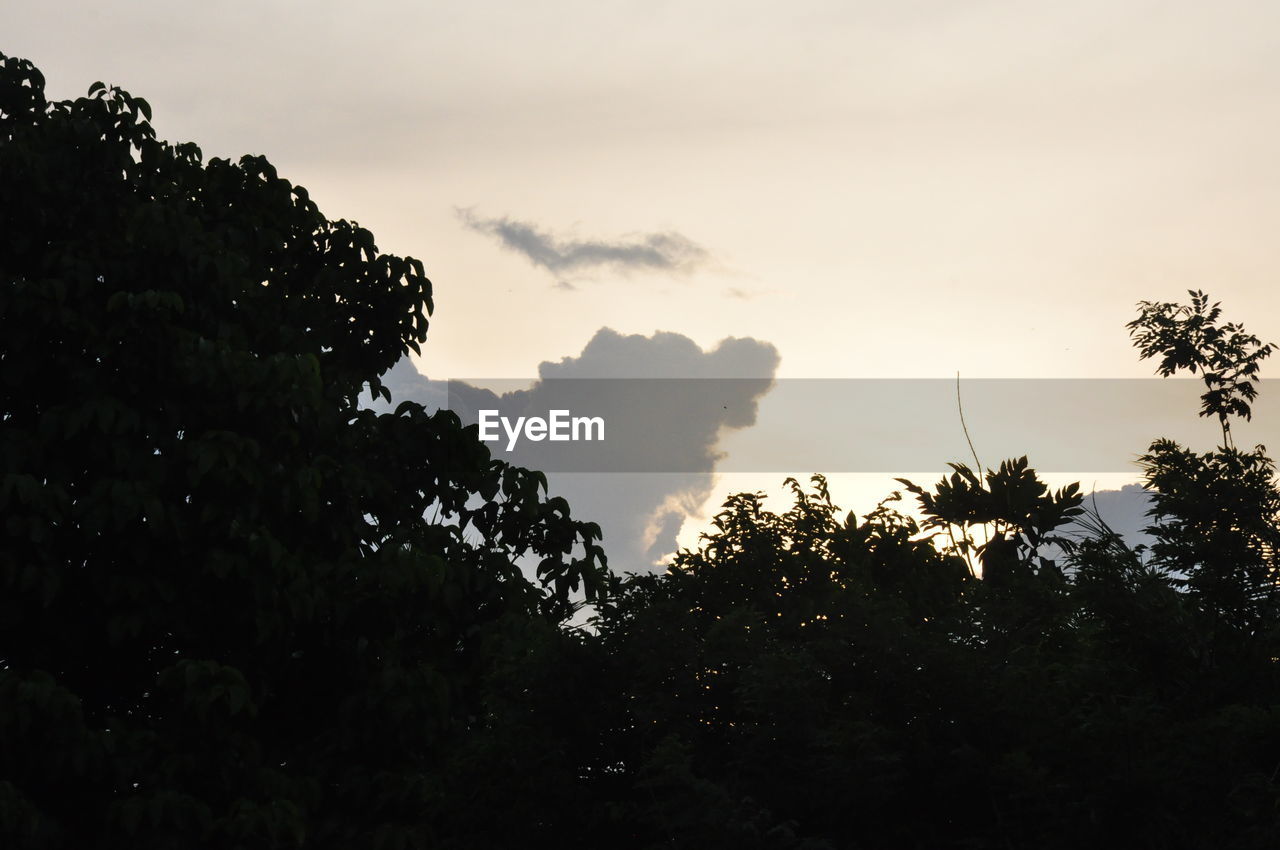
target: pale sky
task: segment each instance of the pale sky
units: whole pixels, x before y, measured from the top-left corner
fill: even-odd
[[[437,309],[420,369],[433,378],[533,377],[541,362],[577,355],[602,326],[627,334],[680,333],[709,350],[725,337],[751,337],[777,347],[780,377],[1136,377],[1153,374],[1135,355],[1123,328],[1139,299],[1181,300],[1188,288],[1203,288],[1265,340],[1280,339],[1280,60],[1280,6],[1273,2],[950,0],[707,2],[424,2],[297,0],[89,3],[9,0],[0,6],[0,51],[30,59],[45,73],[52,97],[77,97],[98,79],[149,99],[161,138],[199,143],[207,157],[263,153],[293,182],[306,186],[328,216],[354,219],[373,230],[383,251],[419,256],[435,284]],[[700,251],[670,268],[589,262],[557,271],[506,247],[475,221],[522,223],[551,245],[639,245],[656,233]]]

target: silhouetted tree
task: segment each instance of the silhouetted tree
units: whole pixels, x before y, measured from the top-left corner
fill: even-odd
[[[1197,613],[1205,619],[1197,660],[1207,667],[1237,667],[1234,678],[1270,674],[1280,627],[1280,492],[1276,485],[1274,464],[1262,446],[1244,452],[1231,439],[1230,421],[1235,415],[1250,420],[1260,362],[1275,350],[1235,323],[1220,324],[1222,309],[1202,292],[1190,291],[1190,305],[1142,302],[1140,317],[1128,325],[1144,357],[1162,355],[1159,373],[1168,376],[1181,368],[1200,373],[1205,384],[1200,415],[1219,418],[1224,444],[1212,451],[1200,454],[1166,439],[1155,440],[1141,460],[1148,488],[1152,491],[1151,563],[1170,574],[1189,592]]]
[[[455,790],[437,767],[479,721],[482,685],[498,663],[501,635],[565,617],[577,587],[592,597],[603,581],[595,527],[571,520],[564,500],[543,500],[544,477],[492,461],[483,445],[447,411],[431,415],[410,402],[383,416],[357,405],[361,391],[389,398],[378,377],[426,338],[432,290],[419,261],[379,253],[370,233],[347,221],[328,219],[261,156],[203,162],[197,146],[157,141],[146,101],[98,82],[83,99],[47,101],[41,74],[27,61],[0,56],[0,823],[4,847],[421,847],[440,837],[428,813]],[[517,560],[540,558],[541,588],[523,579]]]
[[[1161,357],[1158,374],[1167,377],[1183,370],[1199,374],[1206,387],[1202,400],[1201,416],[1213,416],[1218,419],[1223,433],[1224,448],[1232,448],[1229,417],[1241,416],[1247,420],[1251,418],[1251,403],[1256,397],[1255,381],[1262,361],[1273,353],[1275,346],[1263,343],[1237,323],[1218,324],[1222,314],[1220,302],[1209,303],[1209,297],[1201,291],[1190,289],[1191,303],[1186,305],[1169,302],[1139,302],[1139,317],[1126,325],[1142,359]]]
[[[1094,516],[1092,533],[1080,540],[1064,535],[1067,522],[1084,519],[1078,486],[1050,492],[1023,457],[982,473],[961,464],[931,489],[902,481],[921,504],[922,525],[885,504],[864,518],[839,517],[820,476],[810,491],[789,480],[795,505],[780,514],[764,509],[761,493],[732,496],[696,549],[680,553],[665,576],[630,576],[599,606],[598,639],[580,638],[599,696],[581,709],[597,717],[591,739],[576,746],[597,829],[617,847],[1060,848],[1119,845],[1151,848],[1272,847],[1280,837],[1280,685],[1272,561],[1277,524],[1274,470],[1261,449],[1246,454],[1228,446],[1202,456],[1158,440],[1143,463],[1154,500],[1153,548],[1131,547]],[[1214,416],[1246,415],[1261,346],[1234,324],[1223,338],[1192,322],[1205,351],[1169,330],[1160,341],[1216,375],[1208,382]],[[1218,318],[1199,295],[1189,314]]]

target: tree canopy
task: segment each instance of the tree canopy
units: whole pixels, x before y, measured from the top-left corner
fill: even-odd
[[[535,835],[585,834],[582,846],[650,848],[1074,848],[1086,846],[1269,848],[1280,839],[1280,645],[1276,549],[1280,492],[1264,449],[1240,450],[1225,444],[1205,453],[1156,439],[1142,463],[1152,500],[1150,548],[1121,540],[1072,486],[1051,493],[1023,457],[980,472],[962,464],[930,488],[902,481],[919,504],[919,521],[888,500],[866,517],[840,514],[819,475],[808,488],[788,480],[793,506],[768,511],[760,492],[730,498],[696,549],[679,553],[667,573],[622,579],[599,607],[596,636],[568,635],[530,651],[542,662],[494,688],[489,738],[494,747],[521,753],[519,741],[555,742],[557,757],[524,760],[529,772],[502,781],[496,794],[539,801]],[[566,730],[556,693],[573,695],[577,725]],[[500,798],[480,794],[481,806],[498,807]]]
[[[479,711],[475,700],[504,630],[565,617],[575,588],[593,595],[604,577],[596,527],[571,519],[563,500],[546,500],[544,477],[498,463],[449,411],[429,415],[412,402],[382,416],[359,406],[360,393],[386,396],[378,377],[426,338],[433,291],[420,261],[379,253],[371,233],[348,221],[330,219],[260,156],[204,162],[197,146],[158,141],[147,101],[98,82],[75,101],[48,101],[40,72],[27,61],[0,56],[0,742],[0,844],[16,847],[415,847],[435,837],[421,813],[441,792],[436,762]],[[524,579],[518,561],[538,558],[541,585]]]

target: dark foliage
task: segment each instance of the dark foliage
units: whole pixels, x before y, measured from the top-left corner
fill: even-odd
[[[1274,352],[1274,347],[1247,333],[1239,323],[1220,324],[1222,313],[1220,303],[1210,303],[1205,292],[1190,290],[1191,304],[1185,305],[1169,302],[1139,302],[1140,316],[1126,325],[1142,359],[1161,357],[1157,373],[1166,378],[1182,370],[1199,375],[1207,390],[1202,396],[1201,416],[1215,416],[1223,429],[1224,447],[1231,447],[1229,420],[1232,415],[1251,419],[1251,404],[1257,393],[1255,383],[1261,362]]]
[[[422,811],[443,793],[439,763],[476,719],[481,682],[492,673],[505,632],[567,615],[573,588],[600,586],[596,529],[571,520],[562,500],[543,500],[544,477],[492,462],[482,444],[448,412],[431,415],[409,402],[385,416],[357,406],[362,389],[385,397],[378,376],[425,338],[432,291],[420,262],[378,253],[370,233],[349,222],[329,220],[261,157],[203,162],[196,146],[157,142],[146,102],[98,83],[74,102],[47,102],[40,73],[25,61],[0,56],[0,704],[0,847],[406,847],[440,837]],[[515,563],[522,555],[540,558],[545,590],[526,582]]]
[[[1160,439],[1142,461],[1154,501],[1151,549],[1132,548],[1084,509],[1076,486],[1051,493],[1022,457],[981,474],[961,464],[931,489],[902,481],[921,504],[921,526],[886,503],[865,518],[839,517],[820,476],[809,491],[789,480],[795,506],[780,514],[763,509],[761,494],[740,494],[729,501],[696,551],[681,552],[665,576],[630,576],[599,606],[598,635],[567,635],[547,659],[572,657],[596,690],[575,689],[575,734],[552,727],[564,705],[496,712],[491,721],[506,739],[553,741],[578,756],[544,783],[535,769],[522,779],[530,788],[574,786],[585,803],[565,814],[549,798],[539,817],[543,834],[590,834],[585,846],[648,848],[1076,848],[1089,845],[1161,848],[1269,848],[1280,844],[1280,612],[1276,594],[1277,491],[1272,463],[1261,448],[1245,453],[1227,445],[1202,455]],[[1243,376],[1226,350],[1216,350],[1212,368]],[[1093,528],[1084,539],[1064,533],[1073,519]]]

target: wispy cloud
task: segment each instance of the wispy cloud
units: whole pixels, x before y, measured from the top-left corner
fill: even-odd
[[[665,232],[631,235],[610,240],[559,237],[530,223],[506,217],[488,218],[477,216],[469,209],[456,209],[459,219],[470,229],[495,238],[505,247],[524,256],[531,262],[559,276],[569,273],[608,269],[625,272],[638,271],[651,271],[687,273],[709,261],[708,251],[678,232]]]

